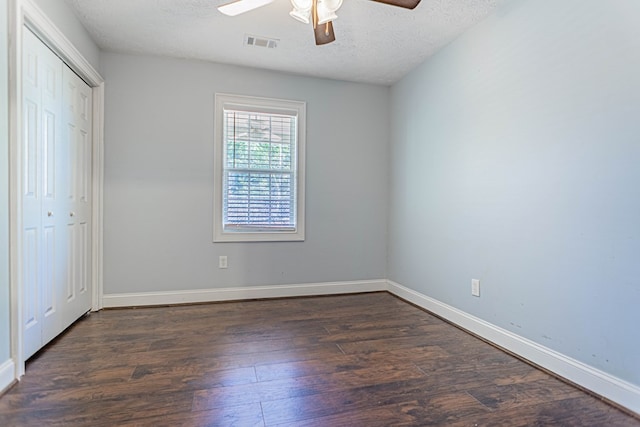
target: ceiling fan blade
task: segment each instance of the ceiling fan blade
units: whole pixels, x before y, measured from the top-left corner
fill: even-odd
[[[314,29],[315,41],[316,45],[322,45],[330,43],[335,41],[335,36],[331,20],[325,24],[318,24]]]
[[[421,0],[372,0],[382,3],[390,5],[409,9],[413,9],[419,4]]]
[[[264,6],[273,2],[275,0],[236,0],[229,3],[219,6],[218,10],[222,13],[229,16],[235,16],[255,9]]]

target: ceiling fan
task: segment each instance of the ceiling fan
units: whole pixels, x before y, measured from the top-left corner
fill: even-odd
[[[333,28],[333,22],[337,17],[336,12],[341,6],[344,0],[290,0],[292,4],[293,8],[290,14],[293,18],[306,24],[312,23],[313,27],[316,45],[323,45],[335,41],[335,36]],[[235,16],[271,3],[275,0],[236,0],[219,6],[218,10],[222,13],[229,16]],[[390,5],[409,9],[413,9],[419,4],[421,0],[372,0]]]

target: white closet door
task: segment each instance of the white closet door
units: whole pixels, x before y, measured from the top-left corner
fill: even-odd
[[[91,144],[92,122],[92,89],[65,65],[63,72],[63,137],[69,144],[68,158],[67,195],[66,229],[68,244],[68,249],[66,254],[68,278],[64,292],[63,324],[69,325],[79,317],[90,310],[92,297],[90,288],[91,266],[90,252],[91,244],[91,215],[92,155]]]
[[[23,231],[23,357],[28,358],[91,308],[90,270],[91,166],[91,89],[30,31],[25,28],[23,40],[23,116],[24,135],[22,147],[23,171],[22,185]]]
[[[40,255],[42,219],[41,214],[42,210],[40,178],[42,174],[42,169],[39,159],[39,153],[42,139],[41,116],[42,105],[40,89],[42,80],[40,71],[42,58],[39,52],[38,43],[34,42],[35,36],[25,30],[23,40],[23,95],[22,192],[21,196],[22,200],[23,220],[22,238],[23,250],[22,257],[23,265],[22,290],[23,308],[22,312],[23,344],[23,350],[26,358],[35,352],[41,346],[42,326],[42,320],[40,314],[40,289],[41,271],[39,259]]]
[[[24,125],[22,198],[23,206],[23,328],[24,351],[27,358],[62,330],[62,326],[57,296],[62,273],[57,266],[58,242],[63,230],[60,221],[63,217],[59,197],[60,184],[59,163],[64,149],[61,145],[61,118],[59,105],[62,99],[62,65],[60,59],[49,50],[29,31],[25,31],[23,41],[23,121]]]

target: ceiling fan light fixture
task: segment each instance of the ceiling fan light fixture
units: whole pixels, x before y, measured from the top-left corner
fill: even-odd
[[[294,9],[290,12],[290,16],[299,21],[306,24],[310,23],[311,14],[312,2],[311,0],[291,0],[291,3]]]
[[[336,11],[342,6],[343,0],[318,0],[317,6],[318,24],[326,24],[337,19]]]
[[[239,0],[219,6],[218,9],[220,12],[228,16],[235,16],[248,11],[264,6],[273,2],[275,0]]]
[[[323,25],[328,23],[329,22],[333,21],[338,18],[334,10],[327,9],[326,7],[323,7],[322,3],[319,3],[317,12],[318,18],[318,22],[317,20],[318,25]]]
[[[308,24],[310,23],[310,12],[311,11],[307,10],[306,11],[297,9],[293,9],[289,14],[290,14],[290,16],[299,21],[303,23]]]

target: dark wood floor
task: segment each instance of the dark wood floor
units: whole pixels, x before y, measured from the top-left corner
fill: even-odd
[[[640,426],[640,421],[418,309],[386,293],[103,311],[82,319],[27,365],[27,376],[0,399],[0,426],[102,425],[107,426],[390,426],[394,425],[499,426],[557,425],[568,426]]]

